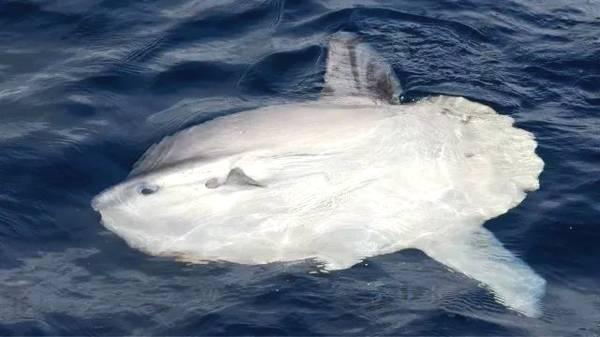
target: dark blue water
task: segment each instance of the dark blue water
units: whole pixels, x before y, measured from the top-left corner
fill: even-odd
[[[201,0],[131,1],[117,0],[0,0],[0,335],[157,335],[490,335],[600,336],[600,0],[463,1],[447,0],[330,0],[263,1]],[[252,266],[226,264],[190,265],[138,253],[102,226],[88,203],[97,192],[125,178],[135,160],[152,144],[171,133],[220,115],[279,102],[314,99],[322,88],[326,38],[338,30],[354,31],[391,62],[404,88],[405,102],[434,94],[460,95],[483,102],[516,119],[518,126],[534,133],[539,143],[538,153],[546,163],[539,190],[531,194],[519,207],[485,225],[548,282],[542,318],[526,318],[494,303],[492,295],[464,276],[450,271],[415,249],[368,259],[366,264],[330,274],[309,274],[311,264]]]

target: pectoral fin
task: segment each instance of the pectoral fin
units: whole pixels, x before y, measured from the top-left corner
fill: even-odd
[[[245,173],[241,168],[235,166],[229,173],[224,184],[247,185],[258,187],[263,187],[265,186],[247,175]]]
[[[209,179],[205,184],[206,188],[214,189],[226,185],[248,186],[261,187],[265,187],[264,185],[245,174],[245,173],[240,167],[232,168],[224,180],[217,178],[217,177]]]
[[[545,280],[538,275],[526,264],[502,246],[492,233],[481,227],[472,230],[447,233],[437,239],[424,241],[419,248],[432,258],[456,271],[464,274],[480,282],[494,294],[497,301],[514,310],[531,317],[537,317],[541,315],[540,301],[545,291]]]

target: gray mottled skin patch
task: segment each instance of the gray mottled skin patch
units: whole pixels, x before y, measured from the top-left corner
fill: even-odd
[[[388,101],[389,103],[393,103],[394,98],[395,94],[395,88],[394,83],[392,79],[388,74],[385,76],[376,76],[376,64],[370,62],[367,68],[367,81],[370,85],[369,86],[369,90],[374,93],[375,93],[377,98]]]
[[[360,76],[357,64],[356,53],[356,40],[350,40],[349,42],[348,40],[349,61],[351,66],[351,70],[353,77],[355,88],[360,91],[361,89]]]

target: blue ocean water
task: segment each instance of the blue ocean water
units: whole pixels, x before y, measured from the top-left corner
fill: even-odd
[[[457,1],[453,0],[174,0],[152,1],[97,0],[0,0],[0,335],[475,335],[600,336],[600,1],[594,0]],[[492,295],[468,277],[451,272],[416,249],[370,258],[364,264],[328,274],[310,274],[310,264],[247,266],[223,263],[192,265],[146,255],[128,247],[121,239],[104,228],[89,204],[93,195],[125,178],[134,162],[151,144],[172,133],[218,116],[268,104],[316,98],[322,88],[327,37],[338,30],[353,31],[374,46],[393,66],[404,88],[404,102],[436,94],[460,95],[487,104],[516,120],[518,126],[534,133],[539,143],[538,153],[546,163],[539,190],[530,194],[520,206],[484,225],[548,282],[541,318],[526,318],[494,302]]]

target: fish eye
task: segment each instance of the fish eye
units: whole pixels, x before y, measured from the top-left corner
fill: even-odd
[[[138,193],[142,194],[143,195],[149,195],[154,193],[158,191],[159,189],[158,185],[144,184],[138,187]]]

